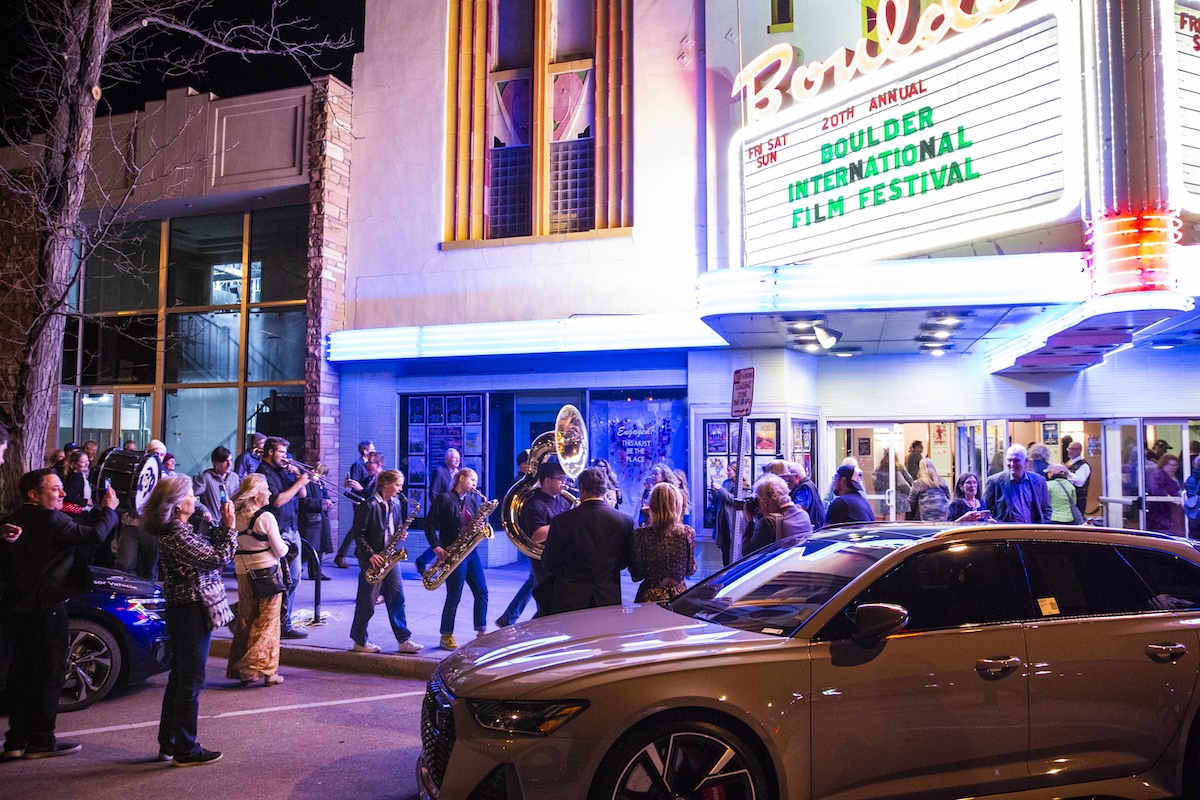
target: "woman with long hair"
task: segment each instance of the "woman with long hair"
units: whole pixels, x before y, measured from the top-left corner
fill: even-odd
[[[84,450],[80,449],[72,451],[66,459],[64,485],[64,512],[71,514],[82,514],[92,509],[91,488],[88,480],[90,468],[90,458]]]
[[[948,513],[948,519],[958,521],[967,514],[973,514],[972,521],[978,519],[987,519],[989,512],[982,497],[980,477],[974,473],[968,472],[962,474],[956,482],[955,497],[950,506]]]
[[[280,616],[282,591],[265,596],[256,595],[252,583],[253,576],[269,577],[279,573],[278,584],[283,585],[279,560],[287,553],[288,544],[281,536],[276,518],[269,510],[270,489],[263,474],[251,473],[243,479],[234,496],[233,503],[236,515],[237,545],[234,561],[238,585],[238,608],[233,639],[228,656],[227,677],[241,681],[243,686],[261,678],[266,686],[282,683],[284,679],[278,672],[280,649]]]
[[[931,458],[921,458],[917,478],[912,487],[909,497],[910,507],[918,511],[918,519],[924,521],[947,521],[950,498],[950,490],[945,480],[940,476],[934,463]]]
[[[898,458],[889,448],[885,448],[873,476],[874,489],[876,494],[883,495],[891,488],[892,472],[894,467],[895,479],[894,493],[895,511],[895,518],[899,520],[906,519],[910,510],[909,497],[912,487],[913,479],[903,464],[899,462]],[[882,508],[877,510],[877,518],[884,518],[886,514],[886,505]]]
[[[695,532],[691,527],[681,522],[683,510],[682,496],[672,484],[664,482],[654,486],[649,500],[649,523],[634,532],[632,544],[631,578],[641,581],[634,602],[657,602],[671,599],[685,590],[684,578],[694,573],[697,567],[694,556]]]
[[[160,479],[152,491],[142,515],[143,529],[159,539],[160,572],[166,604],[165,617],[172,650],[172,667],[164,696],[158,736],[160,761],[172,761],[174,766],[193,766],[211,763],[221,758],[221,752],[203,749],[197,741],[198,701],[204,678],[212,631],[229,623],[233,616],[227,601],[221,570],[230,559],[235,548],[233,526],[235,520],[233,504],[227,501],[222,507],[220,525],[210,529],[207,535],[198,533],[188,521],[195,510],[196,500],[189,475],[175,475]]]

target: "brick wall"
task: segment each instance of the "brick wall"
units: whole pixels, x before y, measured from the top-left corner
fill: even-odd
[[[310,207],[307,327],[305,437],[305,448],[312,462],[327,465],[331,482],[340,483],[342,472],[339,455],[340,424],[338,375],[324,358],[324,341],[328,332],[344,328],[346,263],[350,168],[353,139],[351,131],[353,94],[351,88],[334,78],[326,77],[314,81],[309,150],[309,199]],[[331,517],[336,532],[339,502],[335,504]]]

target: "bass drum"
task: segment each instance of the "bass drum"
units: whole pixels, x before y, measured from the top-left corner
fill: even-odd
[[[161,464],[158,456],[152,453],[125,450],[113,447],[104,451],[90,474],[93,482],[93,496],[99,498],[104,491],[105,480],[109,481],[119,501],[119,510],[140,515],[143,511],[151,492],[161,476]]]

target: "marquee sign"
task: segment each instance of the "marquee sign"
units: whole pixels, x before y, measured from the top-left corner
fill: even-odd
[[[742,251],[733,259],[748,266],[780,265],[826,259],[851,250],[856,258],[884,258],[924,251],[1062,219],[1078,208],[1082,182],[1082,108],[1077,17],[1072,5],[1042,2],[1023,7],[876,70],[744,129],[731,146],[732,174],[741,178],[734,217],[743,219]]]
[[[1179,204],[1192,211],[1200,206],[1200,4],[1190,5],[1174,4],[1171,29],[1173,41],[1170,46],[1175,56],[1175,81],[1178,106],[1172,127],[1172,143],[1178,147],[1179,162],[1171,168],[1177,180],[1181,172],[1182,190],[1186,195]]]

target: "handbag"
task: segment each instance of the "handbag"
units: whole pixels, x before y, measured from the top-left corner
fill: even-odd
[[[275,595],[286,592],[287,588],[284,582],[280,565],[277,563],[269,567],[254,569],[248,569],[246,573],[253,596],[258,599],[269,599]]]
[[[1200,520],[1200,495],[1196,494],[1192,494],[1187,497],[1184,502],[1184,508],[1186,516],[1190,519],[1195,520]]]

